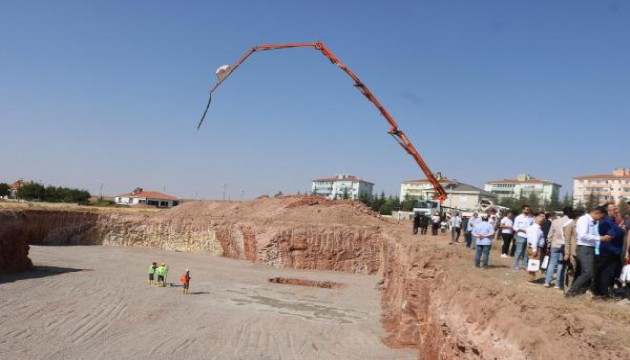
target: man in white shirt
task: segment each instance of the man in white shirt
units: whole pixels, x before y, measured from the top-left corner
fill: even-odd
[[[515,218],[513,225],[513,229],[515,237],[515,253],[513,266],[515,270],[519,270],[519,263],[522,258],[522,267],[525,268],[527,267],[528,258],[526,250],[527,238],[526,230],[534,223],[534,217],[532,216],[530,206],[526,204],[522,206],[522,213]]]
[[[556,288],[564,290],[565,266],[564,260],[565,246],[564,227],[572,221],[570,216],[573,212],[572,206],[563,207],[563,217],[558,217],[552,221],[550,231],[548,237],[548,245],[549,263],[546,270],[545,281],[545,287],[550,287],[550,284],[557,265],[556,282]]]
[[[594,272],[595,246],[599,242],[606,242],[611,240],[611,236],[605,235],[600,237],[598,229],[598,222],[605,216],[606,212],[604,208],[598,207],[593,209],[589,213],[582,216],[578,219],[576,224],[577,242],[577,247],[576,251],[578,263],[580,270],[580,274],[574,281],[569,290],[565,293],[565,297],[573,297],[585,292],[591,283]]]
[[[483,260],[482,264],[483,268],[487,268],[488,266],[489,253],[491,248],[492,240],[494,236],[494,228],[488,221],[488,216],[484,215],[479,223],[476,224],[472,231],[472,234],[475,239],[476,243],[476,252],[475,256],[474,265],[476,268],[480,268],[480,261],[483,253]]]
[[[501,219],[500,224],[501,234],[503,242],[501,258],[502,257],[506,258],[509,257],[508,252],[513,239],[513,221],[514,215],[512,211],[509,211],[506,216]]]
[[[467,247],[470,247],[474,249],[476,246],[476,242],[473,236],[472,237],[472,230],[473,232],[475,226],[481,222],[481,220],[478,216],[478,212],[475,212],[468,222],[466,231],[471,234],[470,238],[471,240],[470,244],[467,243]]]
[[[454,214],[449,221],[451,229],[451,244],[457,243],[461,233],[461,226],[462,220],[459,216],[459,212],[455,212]]]
[[[431,216],[432,231],[432,235],[436,236],[437,234],[438,236],[438,231],[442,220],[440,214],[437,212],[436,211],[432,217]]]
[[[541,227],[542,224],[545,219],[545,212],[537,212],[534,217],[534,224],[527,228],[526,232],[527,240],[527,247],[528,257],[531,259],[537,259],[539,254],[539,249],[544,243],[544,234]],[[530,282],[534,282],[536,278],[537,271],[529,271],[529,278]]]

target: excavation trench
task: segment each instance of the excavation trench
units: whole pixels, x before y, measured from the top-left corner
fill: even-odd
[[[437,336],[440,327],[432,312],[430,301],[436,281],[435,270],[429,263],[421,266],[421,271],[416,274],[417,266],[409,266],[405,248],[391,235],[384,231],[388,224],[350,226],[339,224],[323,224],[286,221],[269,222],[243,221],[233,221],[223,218],[210,218],[200,219],[196,217],[161,218],[138,214],[102,214],[90,212],[80,212],[27,210],[13,215],[15,226],[11,229],[20,229],[20,236],[26,237],[31,245],[96,245],[155,248],[178,251],[202,252],[260,263],[275,267],[286,267],[315,270],[331,270],[365,274],[382,274],[383,280],[379,286],[382,291],[383,323],[390,335],[384,341],[392,347],[419,347],[422,358],[436,358],[443,347],[444,336]],[[301,279],[274,278],[268,281],[281,284],[319,287],[332,289],[341,288],[343,284],[318,282]],[[5,231],[4,237],[12,236]]]
[[[24,211],[18,215],[13,214],[12,226],[1,232],[3,241],[14,236],[28,239],[30,244],[47,245],[96,245],[155,248],[178,251],[199,252],[245,260],[276,267],[317,270],[330,270],[364,274],[380,274],[383,280],[377,285],[381,291],[382,323],[389,335],[382,341],[393,347],[416,348],[421,359],[512,359],[541,358],[556,353],[560,343],[565,354],[577,356],[595,348],[609,350],[606,340],[593,341],[590,333],[584,330],[588,320],[573,316],[563,317],[563,309],[546,313],[526,310],[539,308],[535,300],[525,296],[516,289],[471,273],[469,268],[460,265],[469,258],[463,250],[430,241],[418,241],[416,237],[412,239],[398,228],[376,218],[363,222],[339,223],[339,216],[335,214],[336,221],[299,221],[282,213],[276,218],[249,216],[238,217],[201,214],[194,215],[168,214],[157,216],[142,214],[113,214],[49,211]],[[330,287],[334,289],[336,284],[307,283],[297,279],[275,279],[269,280],[282,284]],[[542,329],[531,321],[545,322],[550,314],[557,317]],[[607,359],[623,359],[624,353],[606,352]],[[307,204],[309,212],[327,211]]]

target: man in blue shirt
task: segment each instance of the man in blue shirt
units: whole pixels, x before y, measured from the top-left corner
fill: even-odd
[[[595,268],[593,290],[594,295],[606,298],[610,296],[610,288],[613,286],[615,277],[620,269],[622,252],[625,235],[625,231],[617,225],[616,220],[618,213],[617,206],[610,203],[607,207],[607,215],[600,220],[598,228],[600,236],[608,235],[612,239],[608,242],[602,242],[599,247],[599,254],[595,258]]]
[[[476,224],[472,230],[472,235],[476,242],[476,252],[475,256],[474,265],[476,268],[480,268],[480,261],[483,253],[483,268],[487,268],[488,266],[489,253],[491,248],[492,240],[494,236],[494,227],[488,221],[488,215],[483,215],[481,221]]]

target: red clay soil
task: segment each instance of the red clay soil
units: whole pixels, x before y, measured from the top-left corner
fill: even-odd
[[[625,303],[596,301],[586,296],[572,300],[565,299],[561,291],[527,283],[525,273],[511,271],[511,258],[503,259],[499,257],[500,251],[493,250],[489,270],[477,270],[473,268],[473,251],[460,245],[450,246],[446,237],[414,236],[404,231],[397,241],[389,243],[386,249],[385,279],[383,285],[383,324],[390,334],[386,341],[390,346],[417,347],[421,359],[630,359],[630,307]]]
[[[446,237],[411,235],[411,224],[397,226],[381,218],[359,203],[347,201],[331,201],[310,197],[287,196],[242,202],[200,201],[189,202],[170,210],[151,214],[128,213],[89,215],[84,214],[26,213],[29,220],[23,224],[36,237],[28,240],[46,244],[96,244],[151,247],[172,250],[206,252],[278,267],[320,270],[331,270],[382,275],[383,281],[378,285],[382,291],[383,324],[389,334],[384,341],[391,346],[416,348],[420,359],[630,359],[630,309],[612,302],[598,302],[585,297],[566,301],[560,291],[526,284],[525,274],[511,272],[509,259],[501,259],[493,249],[490,270],[474,270],[472,264],[473,252],[459,245],[449,246]]]

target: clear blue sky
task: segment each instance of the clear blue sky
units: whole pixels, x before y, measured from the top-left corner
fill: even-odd
[[[610,172],[616,167],[629,167],[630,99],[630,3],[623,1],[276,1],[21,1],[3,1],[0,7],[0,150],[3,155],[0,180],[10,182],[20,177],[52,184],[84,188],[96,194],[103,181],[105,194],[118,194],[139,186],[185,197],[221,198],[223,182],[231,198],[252,197],[265,193],[307,191],[312,179],[342,173],[356,174],[376,183],[376,190],[397,195],[400,181],[424,177],[414,162],[386,133],[388,126],[373,106],[353,88],[351,80],[313,49],[293,49],[255,54],[216,91],[209,117],[199,133],[195,130],[218,66],[233,62],[251,46],[264,43],[323,41],[362,78],[396,119],[433,170],[480,187],[484,181],[527,173],[563,184],[563,191],[572,189],[572,176]]]

